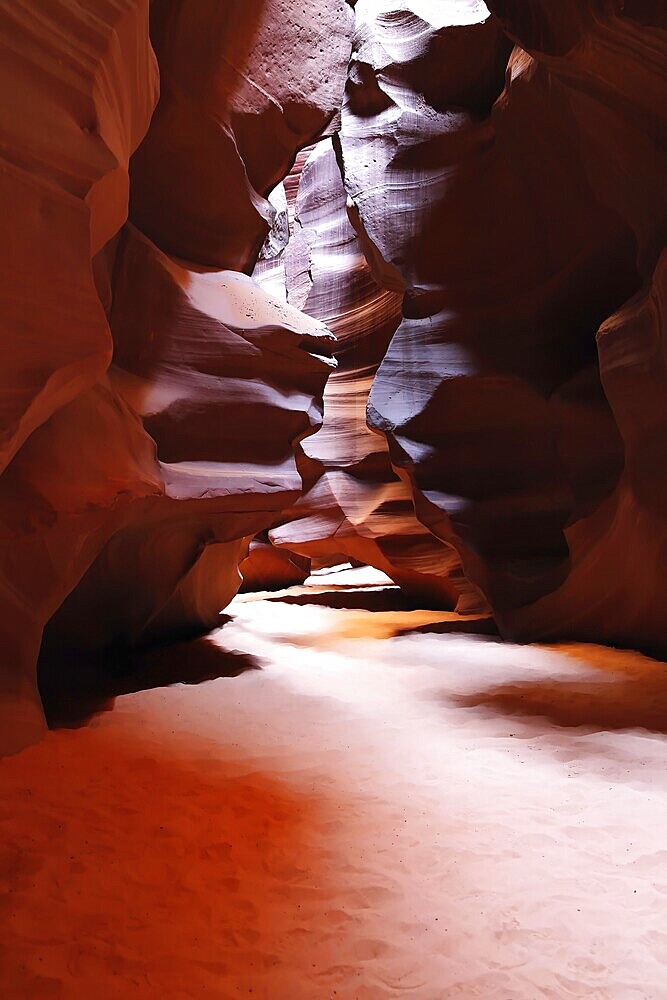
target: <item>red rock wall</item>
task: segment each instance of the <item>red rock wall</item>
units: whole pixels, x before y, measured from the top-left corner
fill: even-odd
[[[109,373],[113,384],[139,417],[155,448],[162,497],[142,512],[140,520],[116,532],[80,584],[52,620],[47,631],[49,646],[103,646],[120,642],[133,645],[157,633],[211,628],[239,585],[238,565],[246,538],[269,524],[280,510],[295,500],[303,487],[295,462],[294,443],[320,426],[321,394],[331,365],[326,359],[333,339],[323,326],[265,294],[250,277],[234,272],[198,272],[187,270],[165,255],[131,226],[125,228],[117,251],[111,324],[115,342],[114,362]],[[138,592],[130,602],[125,597],[129,578]],[[202,572],[207,587],[196,580]]]
[[[37,687],[36,664],[45,625],[44,657],[142,642],[155,637],[211,626],[240,583],[237,566],[250,537],[267,525],[302,489],[294,454],[299,439],[319,426],[330,338],[321,325],[272,299],[239,270],[251,267],[272,215],[264,196],[290,165],[297,149],[324,129],[340,103],[351,38],[351,9],[341,0],[322,12],[314,2],[278,18],[278,3],[220,5],[199,0],[145,0],[0,0],[1,71],[5,96],[0,113],[1,156],[0,191],[4,214],[0,407],[0,531],[0,752],[14,750],[38,737],[45,724]],[[134,227],[124,227],[130,203]]]
[[[161,94],[149,135],[134,158],[132,168],[132,220],[165,251],[206,266],[250,271],[268,229],[272,212],[265,195],[288,173],[296,151],[321,133],[340,106],[344,76],[350,52],[351,13],[346,1],[287,3],[280,0],[153,0],[151,7],[151,35],[160,63]]]
[[[1,0],[0,200],[4,211],[0,361],[0,749],[17,749],[44,730],[35,667],[45,626],[44,656],[130,644],[210,626],[239,583],[237,567],[255,533],[317,560],[343,555],[373,563],[422,596],[465,609],[486,597],[507,636],[526,638],[576,637],[665,648],[662,586],[667,540],[664,511],[666,230],[667,18],[660,0],[440,0],[224,3],[206,0]],[[332,345],[323,321],[339,335],[339,370],[327,389],[325,425],[299,452],[298,442],[318,428]],[[282,193],[274,187],[290,170],[299,149],[319,140],[315,153],[300,155]]]
[[[0,191],[5,222],[2,250],[2,334],[0,345],[2,443],[0,585],[0,749],[15,749],[38,736],[45,726],[34,673],[43,626],[77,582],[106,539],[141,501],[160,492],[153,445],[105,375],[114,347],[95,279],[97,255],[123,224],[128,211],[128,160],[148,127],[158,88],[157,67],[147,34],[148,0],[120,0],[83,6],[63,0],[16,0],[0,3],[1,73],[5,98],[0,105],[1,154]]]
[[[275,591],[302,584],[311,573],[311,560],[286,549],[279,548],[271,544],[266,536],[251,540],[247,553],[240,563],[239,570],[242,577],[241,592],[252,592]]]

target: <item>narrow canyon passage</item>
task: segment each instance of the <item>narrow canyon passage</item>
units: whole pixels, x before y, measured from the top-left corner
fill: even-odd
[[[0,212],[0,650],[0,1000],[569,1000],[667,1000],[667,20],[661,0],[0,0]]]
[[[122,696],[82,727],[53,729],[41,742],[2,762],[0,773],[0,902],[4,929],[1,947],[3,1000],[155,997],[377,1000],[385,998],[519,1000],[573,997],[654,1000],[667,996],[667,880],[663,834],[667,811],[664,665],[639,655],[590,645],[520,646],[498,643],[483,619],[466,623],[481,634],[465,634],[455,614],[409,610],[376,571],[355,570],[311,577],[308,585],[276,595],[242,595],[225,611],[231,618],[207,640],[150,653],[129,680],[135,686],[222,675],[198,684],[158,686]]]

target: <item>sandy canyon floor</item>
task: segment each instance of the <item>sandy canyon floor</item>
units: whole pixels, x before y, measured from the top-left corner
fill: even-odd
[[[378,590],[379,578],[358,570],[311,579],[311,586],[277,595],[239,597],[227,612],[232,618],[210,638],[145,655],[130,677],[90,681],[89,705],[77,704],[54,683],[50,696],[53,721],[80,728],[58,728],[37,746],[0,762],[0,993],[4,1000],[97,1000],[233,998],[246,995],[269,1000],[446,1000],[530,1000],[579,997],[594,1000],[656,1000],[667,997],[667,668],[635,653],[582,645],[546,647],[504,645],[491,635],[466,635],[454,615],[406,610],[395,590]],[[100,695],[118,695],[100,714]],[[165,682],[215,677],[199,684]]]

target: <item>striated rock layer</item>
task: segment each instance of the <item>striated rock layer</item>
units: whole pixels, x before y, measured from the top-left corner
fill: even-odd
[[[239,584],[239,560],[259,582],[277,573],[282,580],[340,556],[373,564],[424,600],[469,611],[488,600],[505,634],[522,638],[576,637],[665,648],[665,391],[667,18],[660,0],[437,0],[332,0],[330,4],[196,0],[1,0],[0,202],[4,213],[0,366],[0,751],[19,748],[44,730],[35,669],[44,632],[42,657],[98,652],[210,627]],[[326,391],[326,415],[320,432],[322,400],[333,344],[325,323],[337,334],[339,369]]]
[[[249,544],[247,553],[238,566],[243,581],[239,589],[241,593],[271,591],[275,591],[302,584],[309,577],[311,570],[311,562],[309,558],[272,545],[265,535],[254,539]]]
[[[576,635],[610,642],[664,643],[665,600],[660,586],[666,531],[655,458],[664,448],[664,403],[658,386],[665,357],[660,311],[662,272],[653,275],[665,237],[665,153],[667,93],[667,37],[661,3],[564,3],[512,0],[484,3],[359,0],[355,8],[357,27],[340,139],[345,184],[362,226],[378,282],[398,271],[406,285],[403,317],[374,381],[369,402],[370,424],[388,435],[393,462],[412,483],[417,513],[431,530],[458,551],[467,577],[485,593],[507,635],[531,638]]]
[[[322,429],[303,443],[304,458],[300,462],[306,492],[268,533],[273,545],[312,558],[318,564],[353,560],[377,567],[397,582],[413,598],[428,605],[477,611],[484,602],[463,577],[456,551],[436,539],[415,517],[410,489],[392,469],[385,437],[368,429],[365,407],[374,375],[401,318],[402,282],[396,279],[392,288],[382,288],[372,276],[361,242],[348,217],[345,192],[331,139],[314,145],[306,160],[302,152],[286,184],[286,211],[290,230],[288,243],[282,254],[260,263],[255,273],[272,289],[282,274],[288,300],[308,314],[323,321],[337,338],[335,353],[338,364],[325,389],[325,417]],[[270,242],[263,255],[268,258],[276,241]]]
[[[239,586],[237,568],[246,539],[275,519],[276,513],[299,496],[302,484],[296,466],[293,444],[320,424],[320,398],[330,367],[324,357],[333,339],[322,325],[266,295],[250,277],[234,272],[195,272],[179,266],[129,225],[124,232],[116,258],[111,325],[116,345],[110,376],[155,443],[161,498],[141,512],[140,520],[115,533],[81,582],[50,623],[47,637],[51,645],[103,647],[120,642],[133,646],[147,637],[184,630],[210,629]],[[129,579],[137,592],[131,601],[123,600]]]
[[[1,72],[8,100],[0,102],[0,192],[6,237],[2,242],[0,401],[2,456],[0,483],[0,648],[0,751],[15,749],[38,737],[45,725],[34,673],[43,627],[108,538],[144,499],[160,493],[153,443],[105,375],[112,353],[112,339],[96,284],[101,250],[123,223],[127,215],[129,157],[147,129],[157,94],[157,69],[147,32],[148,0],[118,0],[81,5],[62,0],[13,0],[0,3]]]
[[[151,7],[151,36],[160,62],[161,96],[148,136],[132,162],[132,220],[166,252],[219,269],[251,270],[274,214],[266,196],[290,169],[296,151],[322,132],[340,106],[351,42],[352,14],[346,0],[330,0],[326,5],[310,0],[296,5],[274,0],[248,4],[247,0],[153,0]]]
[[[324,129],[337,108],[350,47],[352,10],[342,1],[321,14],[316,3],[302,4],[298,16],[282,17],[275,53],[277,5],[226,5],[157,0],[148,0],[11,0],[0,0],[0,38],[6,100],[0,111],[0,193],[8,236],[3,244],[0,523],[0,752],[15,750],[38,737],[45,724],[37,687],[36,663],[45,626],[43,658],[109,649],[212,625],[240,582],[237,566],[252,535],[269,525],[302,489],[294,455],[299,440],[318,426],[332,340],[322,326],[269,296],[238,269],[251,266],[271,215],[261,196],[288,170],[300,144]],[[315,64],[300,49],[304,34],[322,50]],[[130,200],[136,226],[124,228]],[[151,123],[160,85],[163,96]]]

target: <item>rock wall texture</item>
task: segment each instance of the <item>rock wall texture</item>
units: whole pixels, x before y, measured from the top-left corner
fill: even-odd
[[[290,169],[296,151],[319,134],[339,109],[350,48],[351,12],[345,0],[290,2],[283,0],[153,0],[151,7],[151,36],[160,64],[161,95],[149,134],[133,160],[131,214],[138,227],[168,253],[216,268],[251,269],[268,230],[272,209],[265,196]]]
[[[89,5],[89,9],[65,1],[13,2],[0,3],[1,69],[5,96],[0,109],[2,144],[0,179],[5,238],[1,241],[2,267],[1,407],[2,439],[0,586],[0,744],[10,750],[36,737],[45,727],[34,673],[44,625],[77,582],[105,540],[139,502],[159,492],[153,446],[106,376],[114,347],[96,281],[100,256],[127,216],[129,158],[148,127],[158,88],[158,72],[147,34],[147,4],[129,0]]]
[[[286,210],[289,224],[288,237],[282,254],[259,264],[255,274],[271,288],[277,285],[276,265],[280,265],[288,301],[327,326],[336,338],[334,353],[338,363],[325,388],[324,422],[320,430],[305,442],[299,464],[304,482],[304,492],[291,509],[285,511],[267,534],[273,545],[310,558],[318,564],[354,560],[377,567],[397,582],[414,600],[431,605],[477,611],[485,602],[464,577],[456,551],[436,538],[415,516],[410,487],[392,469],[385,436],[369,430],[365,411],[374,376],[400,321],[403,286],[398,276],[390,287],[382,287],[373,276],[360,239],[348,218],[347,200],[332,139],[326,139],[300,155],[286,183]]]
[[[311,560],[288,550],[279,548],[271,544],[265,533],[250,542],[247,552],[239,564],[239,571],[242,577],[241,592],[275,591],[302,584],[311,573]]]
[[[378,282],[397,271],[405,283],[402,319],[375,378],[369,400],[370,425],[388,435],[393,464],[409,477],[419,518],[459,553],[466,576],[486,595],[506,636],[524,638],[576,637],[665,647],[665,519],[658,454],[664,452],[664,320],[659,315],[665,268],[658,262],[665,242],[665,146],[667,119],[667,29],[663,4],[601,1],[555,4],[533,0],[441,3],[357,1],[357,26],[339,143],[346,189],[361,222]]]
[[[324,130],[339,106],[351,44],[352,12],[346,3],[301,3],[297,14],[283,4],[210,3],[202,0],[89,0],[0,0],[0,66],[6,99],[0,102],[0,199],[4,216],[0,406],[0,532],[0,752],[15,750],[38,737],[45,727],[35,670],[45,627],[42,657],[97,651],[211,626],[240,583],[237,566],[251,538],[302,490],[294,456],[300,439],[320,425],[323,387],[331,369],[330,336],[322,325],[269,296],[245,274],[267,233],[273,210],[263,196],[289,168],[298,148]]]
[[[37,682],[37,658],[98,653],[210,627],[239,584],[239,561],[255,585],[279,585],[341,556],[380,567],[419,600],[468,611],[490,605],[505,635],[523,639],[575,637],[665,649],[667,529],[664,459],[666,438],[667,16],[660,0],[327,0],[261,0],[0,0],[0,202],[3,212],[0,366],[0,751],[18,749],[45,729]]]

